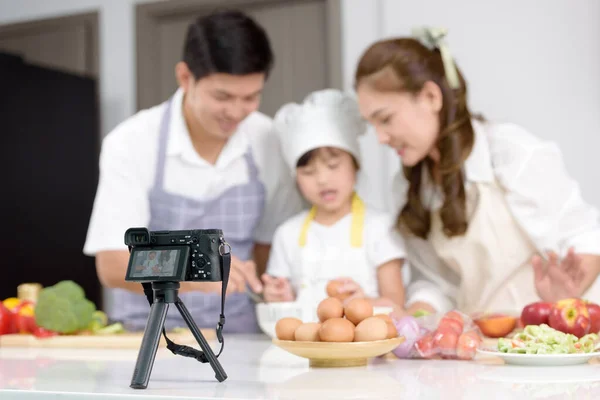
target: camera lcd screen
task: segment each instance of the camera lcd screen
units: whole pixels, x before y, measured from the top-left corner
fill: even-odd
[[[182,279],[182,272],[183,264],[187,262],[188,248],[181,248],[170,247],[159,249],[134,249],[130,256],[130,262],[127,280],[166,280],[173,279],[178,280]]]

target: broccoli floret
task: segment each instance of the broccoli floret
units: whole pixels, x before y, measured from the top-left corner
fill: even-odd
[[[60,292],[62,297],[77,300],[81,299],[85,299],[85,293],[82,287],[73,281],[69,280],[65,280],[58,283],[53,286],[56,291]]]
[[[46,329],[61,333],[74,333],[87,327],[91,321],[96,308],[94,303],[86,299],[84,291],[79,285],[72,281],[63,281],[53,286],[42,289],[39,294],[35,310],[35,319],[37,325]]]
[[[92,319],[90,323],[87,328],[89,331],[93,332],[97,331],[107,326],[108,320],[108,318],[106,314],[102,311],[97,310],[99,311],[95,311],[92,315]]]

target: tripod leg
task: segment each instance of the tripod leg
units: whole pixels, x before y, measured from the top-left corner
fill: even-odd
[[[162,299],[156,299],[152,305],[138,355],[130,387],[136,389],[144,389],[147,387],[154,362],[158,346],[160,341],[160,337],[168,311],[168,304]]]
[[[176,306],[192,333],[208,360],[216,375],[215,376],[218,381],[222,382],[227,379],[227,375],[214,353],[194,321],[193,318],[182,301],[178,298],[175,303]]]

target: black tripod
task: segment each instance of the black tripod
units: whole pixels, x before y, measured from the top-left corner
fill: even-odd
[[[143,389],[147,387],[160,340],[161,331],[165,334],[164,325],[169,305],[174,303],[201,348],[202,352],[187,346],[176,345],[165,336],[170,350],[176,354],[194,358],[201,362],[209,362],[215,373],[216,379],[221,382],[228,378],[223,368],[184,304],[178,297],[178,291],[180,286],[179,282],[152,282],[151,289],[154,293],[153,300],[137,359],[130,387],[136,389]],[[144,284],[144,288],[150,288],[150,284]]]

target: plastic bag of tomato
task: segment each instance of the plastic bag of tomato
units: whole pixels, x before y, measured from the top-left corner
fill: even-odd
[[[472,360],[475,356],[477,349],[481,344],[482,338],[479,329],[472,319],[458,311],[454,310],[442,315],[431,315],[419,317],[406,316],[398,320],[393,319],[399,335],[404,336],[406,340],[392,352],[399,358],[416,358],[429,359],[434,358]]]

